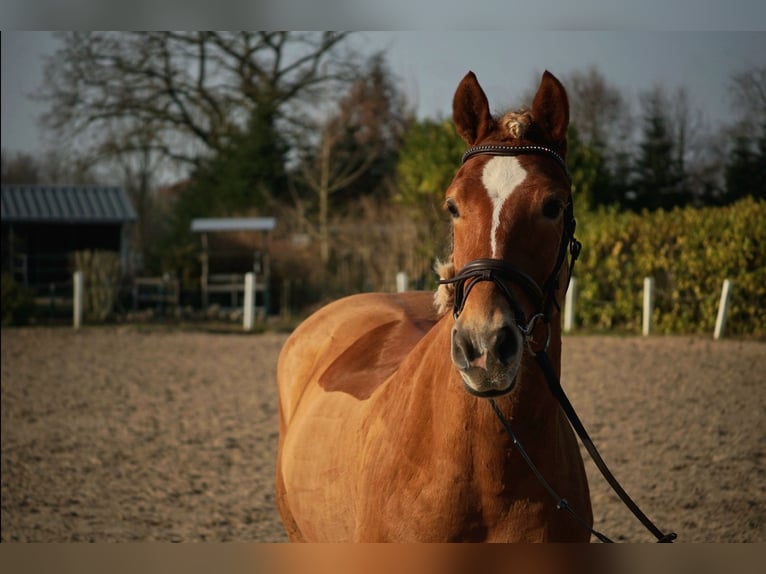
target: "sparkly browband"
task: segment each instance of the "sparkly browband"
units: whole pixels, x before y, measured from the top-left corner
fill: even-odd
[[[561,155],[547,147],[535,145],[517,145],[487,144],[468,148],[462,156],[462,164],[475,155],[486,155],[509,156],[528,154],[538,154],[547,155],[556,160],[563,169],[569,179],[570,177],[566,163]]]

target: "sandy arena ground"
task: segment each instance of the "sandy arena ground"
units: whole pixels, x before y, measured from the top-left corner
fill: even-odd
[[[272,493],[277,433],[275,362],[285,334],[250,335],[202,332],[159,327],[87,327],[77,333],[68,328],[2,329],[2,541],[243,541],[274,542],[286,540]],[[631,496],[663,528],[676,530],[682,542],[766,542],[766,343],[686,337],[627,337],[577,336],[565,338],[563,385],[606,460]],[[611,493],[592,463],[587,462],[597,528],[618,540],[653,541]]]

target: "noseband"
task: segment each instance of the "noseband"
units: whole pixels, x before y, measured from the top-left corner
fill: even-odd
[[[488,280],[496,285],[512,307],[519,328],[527,339],[530,337],[536,320],[541,319],[548,324],[552,304],[558,306],[555,295],[559,285],[559,277],[568,250],[571,257],[567,282],[571,279],[572,269],[581,249],[581,244],[574,236],[576,224],[573,212],[573,205],[570,200],[565,209],[564,216],[564,228],[555,266],[544,284],[540,286],[529,274],[501,259],[477,259],[468,263],[452,278],[439,280],[439,284],[454,284],[453,316],[456,320],[462,312],[468,296],[475,285]],[[563,170],[569,181],[571,181],[565,161],[558,153],[546,147],[533,145],[514,146],[508,145],[483,145],[469,148],[463,155],[463,163],[475,155],[513,156],[534,154],[545,155],[555,160]],[[514,284],[522,288],[532,302],[536,310],[531,319],[527,320],[516,299],[511,288]]]

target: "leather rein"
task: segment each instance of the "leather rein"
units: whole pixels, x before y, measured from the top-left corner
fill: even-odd
[[[468,263],[452,278],[439,280],[439,284],[454,284],[453,318],[457,319],[463,310],[468,296],[475,285],[485,281],[493,282],[503,294],[513,309],[518,327],[522,333],[530,353],[535,357],[545,376],[549,389],[559,403],[567,418],[602,475],[621,500],[641,523],[657,538],[657,542],[673,542],[677,536],[674,532],[664,533],[644,514],[623,488],[606,465],[564,391],[547,352],[551,337],[550,318],[553,304],[560,310],[556,297],[561,271],[568,252],[570,257],[566,286],[570,282],[574,265],[581,251],[581,244],[574,236],[576,223],[573,212],[573,204],[571,199],[564,211],[564,227],[555,266],[542,287],[527,273],[501,259],[477,259]],[[555,501],[557,508],[567,510],[578,523],[601,541],[611,543],[611,539],[594,529],[569,506],[568,502],[555,491],[539,471],[512,430],[509,423],[493,400],[489,399],[490,404],[513,443],[538,480]],[[547,147],[534,145],[498,145],[471,146],[463,155],[462,163],[477,155],[514,156],[528,154],[539,154],[554,159],[562,169],[571,183],[567,166],[562,156]],[[512,284],[522,288],[534,304],[537,312],[527,320],[511,289]],[[542,347],[534,349],[532,335],[538,321],[542,321],[547,328],[547,337]]]

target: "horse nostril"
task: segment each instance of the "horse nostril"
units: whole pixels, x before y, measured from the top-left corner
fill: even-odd
[[[479,355],[469,336],[462,331],[454,328],[452,335],[452,359],[454,364],[460,369],[465,370],[469,368]]]
[[[518,351],[518,341],[513,331],[510,327],[504,327],[499,330],[496,337],[495,346],[495,350],[496,356],[501,363],[506,365],[511,363]]]

